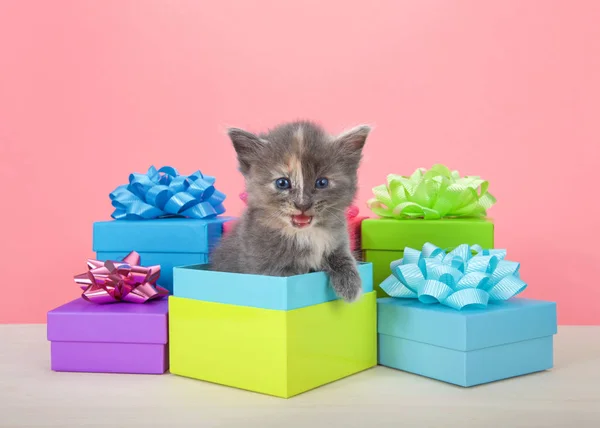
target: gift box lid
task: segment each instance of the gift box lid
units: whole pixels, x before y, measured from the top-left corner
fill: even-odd
[[[438,304],[424,304],[415,299],[382,298],[378,300],[378,333],[461,351],[467,351],[554,335],[557,330],[556,304],[552,302],[520,298],[515,298],[500,302],[490,302],[485,309],[466,308],[460,311]]]
[[[461,244],[478,245],[484,248],[494,248],[494,225],[492,219],[442,219],[438,220],[408,219],[403,220],[386,218],[366,219],[361,223],[362,249],[367,250],[385,250],[396,251],[403,250],[407,247],[419,249],[427,242],[431,242],[440,248],[452,249]]]
[[[90,342],[164,344],[168,343],[168,303],[167,299],[151,301],[141,304],[129,303],[95,304],[80,298],[47,312],[47,337],[49,341]]]
[[[232,217],[217,217],[212,219],[199,219],[175,218],[144,220],[119,220],[95,222],[93,226],[93,251],[98,252],[134,251],[141,252],[172,252],[209,253],[212,248],[219,240],[222,234],[222,224],[233,219]]]
[[[317,272],[287,277],[281,277],[211,271],[209,265],[194,265],[174,268],[174,281],[173,296],[212,302],[277,310],[290,310],[322,303],[338,299],[330,283],[328,275],[323,272]],[[363,292],[367,293],[373,290],[373,268],[371,263],[360,262],[357,267],[362,280]]]

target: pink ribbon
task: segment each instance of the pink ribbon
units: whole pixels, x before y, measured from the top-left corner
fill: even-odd
[[[160,265],[145,267],[139,266],[141,258],[137,252],[132,251],[121,261],[108,261],[104,262],[91,259],[87,260],[88,271],[74,277],[75,282],[83,289],[82,297],[86,300],[99,304],[119,302],[142,303],[151,300],[160,299],[168,295],[168,290],[156,284],[160,274]]]
[[[351,205],[346,211],[346,217],[348,221],[355,219],[358,215],[359,213],[359,209],[357,206]]]

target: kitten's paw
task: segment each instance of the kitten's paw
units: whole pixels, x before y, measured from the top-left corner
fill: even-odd
[[[331,272],[331,278],[332,286],[338,297],[349,303],[358,300],[362,294],[362,281],[358,273],[354,268],[340,272]]]

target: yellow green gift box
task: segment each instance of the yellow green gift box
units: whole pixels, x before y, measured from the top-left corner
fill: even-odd
[[[336,298],[326,273],[319,272],[289,277],[279,277],[211,271],[208,265],[196,265],[174,268],[174,295],[169,297],[170,372],[174,374],[279,397],[288,398],[370,368],[377,364],[376,294],[372,282],[372,263],[358,263],[358,269],[363,282],[363,296],[355,303],[346,303]]]
[[[486,248],[494,248],[494,225],[492,220],[486,217],[487,211],[497,200],[488,192],[489,183],[477,176],[469,176],[461,177],[458,171],[452,171],[442,165],[434,165],[429,171],[419,167],[410,177],[393,174],[388,175],[386,184],[373,188],[374,198],[368,201],[368,206],[380,218],[363,220],[361,230],[363,260],[373,263],[374,276],[373,281],[379,298],[388,295],[378,286],[389,274],[391,262],[402,258],[404,247],[422,248],[425,243],[429,242],[445,250],[451,250],[462,244],[477,245]]]

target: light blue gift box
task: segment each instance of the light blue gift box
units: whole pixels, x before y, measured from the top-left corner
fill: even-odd
[[[174,268],[174,296],[203,301],[267,309],[288,311],[331,301],[339,299],[330,284],[329,277],[323,272],[316,272],[297,276],[283,277],[221,272],[209,270],[209,265],[198,265],[178,267]],[[357,267],[362,280],[363,292],[367,293],[373,291],[373,267],[371,263],[359,263]]]
[[[553,367],[553,336],[557,331],[556,306],[554,302],[517,298],[501,302],[491,302],[483,309],[466,308],[460,311],[438,304],[426,305],[415,299],[381,298],[378,302],[378,344],[379,364],[465,387],[481,384],[549,369]]]
[[[158,283],[172,293],[173,289],[173,267],[209,263],[211,252],[221,239],[223,223],[233,219],[229,217],[217,217],[212,219],[169,218],[144,220],[119,220],[95,222],[93,226],[93,249],[98,260],[120,260],[130,252],[135,250],[140,254],[142,266],[161,265],[161,274]]]

